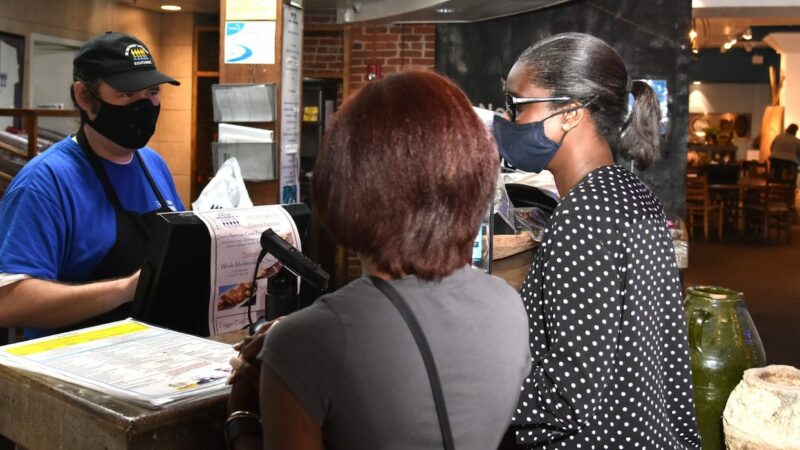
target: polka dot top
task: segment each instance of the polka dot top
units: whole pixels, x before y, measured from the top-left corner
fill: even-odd
[[[682,296],[673,249],[661,204],[638,178],[620,166],[607,166],[592,171],[563,200],[553,214],[521,293],[529,318],[532,371],[523,384],[513,423],[518,425],[517,443],[551,449],[698,449],[700,441],[696,425]]]

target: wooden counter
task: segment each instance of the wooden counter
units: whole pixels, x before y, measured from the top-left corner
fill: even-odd
[[[537,248],[533,248],[502,259],[493,261],[492,270],[492,274],[504,279],[507,282],[516,290],[520,289],[527,275],[534,258]]]
[[[222,426],[226,415],[227,389],[207,397],[188,401],[154,410],[114,398],[92,390],[46,376],[0,365],[0,433],[25,448],[31,450],[73,449],[78,450],[96,449],[115,450],[129,449],[170,450],[193,449],[225,449]],[[222,336],[218,340],[231,343],[238,341],[243,335],[235,333]]]
[[[226,416],[226,402],[229,390],[222,391],[205,398],[196,399],[154,410],[108,396],[99,392],[46,376],[0,365],[0,433],[27,450],[49,450],[53,449],[74,450],[98,449],[113,450],[162,450],[203,449],[216,450],[225,448],[222,426]],[[493,262],[492,273],[504,279],[517,290],[522,286],[535,254],[535,248]],[[240,333],[230,333],[216,339],[233,344],[245,336]]]

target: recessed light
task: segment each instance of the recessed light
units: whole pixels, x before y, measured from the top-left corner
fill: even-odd
[[[455,9],[451,8],[439,8],[435,9],[435,12],[442,14],[450,14],[455,12]]]
[[[703,83],[700,81],[693,81],[693,83],[691,84],[696,85],[700,85]]]
[[[178,11],[182,10],[182,7],[177,5],[161,5],[160,9],[167,11]]]

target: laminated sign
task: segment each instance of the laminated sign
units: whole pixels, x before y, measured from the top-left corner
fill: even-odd
[[[275,38],[276,28],[275,21],[227,21],[225,27],[224,60],[225,64],[275,64]]]

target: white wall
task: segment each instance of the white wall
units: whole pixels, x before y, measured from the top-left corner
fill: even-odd
[[[30,58],[28,96],[30,106],[36,108],[44,104],[50,104],[61,103],[65,109],[74,109],[69,93],[69,89],[72,82],[72,60],[81,42],[33,34]],[[79,119],[75,118],[51,118],[41,117],[39,127],[55,130],[65,134],[73,133],[78,129]]]
[[[750,114],[751,124],[749,137],[743,138],[734,138],[733,144],[737,146],[737,159],[745,159],[747,149],[751,148],[753,139],[760,134],[761,122],[764,110],[771,102],[770,88],[768,84],[718,83],[703,83],[702,85],[690,85],[689,108],[689,113],[709,113],[722,114],[726,113],[741,114]]]

